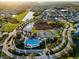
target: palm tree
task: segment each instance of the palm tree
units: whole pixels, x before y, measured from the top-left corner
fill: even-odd
[[[48,50],[51,50],[52,48],[52,44],[50,42],[47,46]]]

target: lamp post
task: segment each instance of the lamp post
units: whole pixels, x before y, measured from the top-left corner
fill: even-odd
[[[45,42],[45,48],[47,52],[46,40],[46,38],[44,38]]]

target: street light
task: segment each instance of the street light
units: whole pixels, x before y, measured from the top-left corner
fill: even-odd
[[[47,38],[44,38],[45,42],[45,48],[47,52],[47,50],[46,39]]]

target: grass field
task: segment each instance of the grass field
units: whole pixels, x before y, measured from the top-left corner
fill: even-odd
[[[21,22],[23,18],[24,18],[27,13],[26,10],[25,12],[21,12],[23,13],[17,15],[14,17],[13,18],[17,19],[17,21]]]
[[[0,30],[1,31],[11,32],[12,31],[19,25],[17,24],[8,23],[3,26],[2,27]]]
[[[25,16],[27,13],[25,10],[23,13],[22,11],[22,13],[17,15],[14,17],[12,18],[16,19],[18,19],[16,20],[20,22],[16,24],[13,24],[9,22],[2,26],[0,30],[1,31],[11,32],[12,31],[19,25],[21,24],[22,20]]]

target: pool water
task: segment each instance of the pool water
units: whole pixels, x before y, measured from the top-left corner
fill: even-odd
[[[24,44],[26,47],[27,48],[34,48],[40,46],[41,40],[40,40],[36,38],[31,38],[27,40],[24,40]]]

